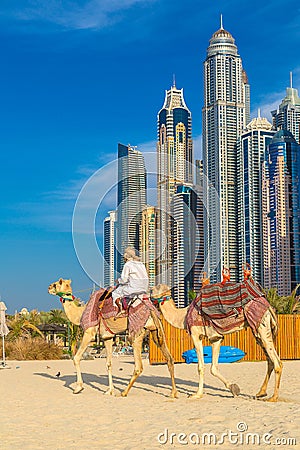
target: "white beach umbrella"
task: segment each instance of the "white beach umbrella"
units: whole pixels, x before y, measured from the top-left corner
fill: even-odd
[[[2,365],[5,366],[5,345],[4,341],[5,337],[9,332],[9,330],[6,324],[5,311],[7,310],[6,306],[4,302],[0,302],[0,335],[2,338],[2,352],[3,356],[2,361]]]

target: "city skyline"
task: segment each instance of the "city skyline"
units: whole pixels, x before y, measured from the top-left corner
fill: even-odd
[[[184,89],[185,97],[193,116],[193,137],[195,141],[195,156],[199,158],[199,143],[201,139],[202,77],[202,65],[209,39],[219,26],[219,16],[223,13],[224,28],[230,31],[236,40],[251,85],[252,117],[261,106],[261,115],[270,119],[270,111],[278,107],[285,96],[285,90],[289,85],[289,71],[294,73],[293,87],[299,88],[300,83],[297,50],[300,38],[299,25],[299,9],[296,2],[275,2],[269,7],[255,7],[250,11],[238,2],[199,6],[196,2],[187,1],[184,6],[175,1],[171,11],[166,2],[149,2],[127,1],[119,10],[102,1],[102,12],[99,1],[76,2],[76,8],[68,11],[57,2],[52,2],[48,9],[29,1],[15,2],[13,9],[8,2],[2,2],[0,14],[3,68],[0,77],[2,89],[1,129],[2,169],[1,255],[3,262],[0,278],[0,293],[10,312],[25,306],[29,308],[48,309],[59,307],[47,293],[47,285],[60,276],[73,278],[74,291],[87,290],[92,284],[82,270],[76,258],[71,235],[72,213],[76,199],[82,186],[93,172],[116,156],[117,142],[123,142],[138,146],[141,151],[155,150],[156,134],[156,113],[163,103],[162,92],[171,85],[174,72],[177,86]],[[177,15],[184,21],[178,34],[170,25]],[[289,17],[281,17],[281,7],[294,11]],[[275,55],[284,54],[284,62],[279,65]],[[142,89],[148,94],[141,98]],[[165,45],[169,48],[167,59]],[[109,123],[114,116],[113,127]],[[263,28],[256,23],[265,23]]]

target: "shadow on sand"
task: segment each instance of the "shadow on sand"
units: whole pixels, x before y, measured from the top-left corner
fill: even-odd
[[[171,389],[171,381],[169,376],[150,376],[142,374],[137,380],[132,389],[146,392],[150,392],[165,397],[169,397]],[[106,374],[102,375],[89,374],[84,372],[82,375],[85,387],[89,387],[101,393],[106,393],[108,386],[108,377]],[[50,379],[54,379],[64,384],[65,387],[73,391],[71,385],[76,383],[76,374],[55,376],[45,372],[40,372],[38,373],[34,373],[34,375]],[[176,382],[178,393],[188,396],[197,391],[197,382],[176,378]],[[204,384],[205,393],[204,394],[208,396],[226,398],[233,398],[232,394],[227,389]],[[113,380],[116,391],[121,391],[125,389],[128,384],[131,376],[127,374],[126,376],[121,377],[113,375]],[[246,399],[254,399],[253,396],[241,393],[239,397]],[[135,364],[130,361],[126,361],[123,366]],[[158,392],[156,388],[165,389],[165,392]],[[119,370],[123,370],[122,366]]]

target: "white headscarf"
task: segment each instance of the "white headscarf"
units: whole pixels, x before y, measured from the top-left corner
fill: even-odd
[[[140,257],[137,256],[136,251],[133,247],[127,247],[124,252],[124,259],[128,260],[140,261]]]

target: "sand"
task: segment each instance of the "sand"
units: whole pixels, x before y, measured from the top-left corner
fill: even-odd
[[[113,373],[117,396],[103,395],[108,386],[104,358],[81,362],[85,388],[78,396],[72,393],[76,374],[71,360],[48,361],[7,361],[9,368],[0,370],[0,449],[92,449],[133,450],[162,448],[241,449],[271,448],[300,449],[300,423],[299,419],[300,401],[300,361],[285,361],[279,403],[267,403],[253,398],[263,379],[266,369],[266,362],[243,362],[219,365],[223,374],[232,381],[238,383],[241,389],[241,396],[233,398],[217,379],[211,376],[207,364],[205,371],[205,394],[201,400],[188,399],[188,394],[197,391],[197,365],[176,364],[175,373],[180,397],[174,400],[170,398],[170,381],[166,365],[151,366],[146,358],[144,362],[144,372],[132,389],[127,398],[120,397],[120,392],[128,381],[133,368],[133,356],[121,356],[113,358]],[[269,393],[273,391],[274,381],[272,377]],[[57,379],[58,370],[62,374]],[[211,436],[204,435],[212,432]]]

